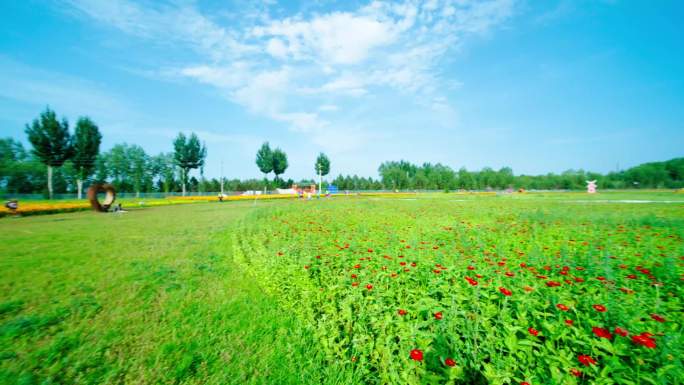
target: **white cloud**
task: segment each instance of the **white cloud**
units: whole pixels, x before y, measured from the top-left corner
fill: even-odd
[[[487,33],[511,16],[516,0],[444,0],[391,2],[377,0],[355,10],[294,14],[276,17],[269,13],[267,4],[246,10],[244,15],[230,14],[231,23],[220,23],[216,17],[201,13],[191,2],[161,5],[156,2],[141,5],[125,0],[66,0],[81,14],[140,38],[162,45],[186,46],[198,54],[194,65],[184,65],[171,73],[216,87],[228,100],[243,106],[252,113],[259,114],[286,125],[293,131],[310,135],[315,143],[341,140],[333,128],[340,129],[336,114],[327,114],[324,120],[318,113],[334,110],[346,103],[357,103],[387,89],[414,96],[416,106],[452,114],[453,110],[444,91],[444,84],[454,84],[454,79],[443,79],[440,68],[448,53],[454,52],[468,35]],[[362,131],[343,128],[345,140],[352,147],[369,138]],[[321,97],[325,98],[325,105],[321,106]]]

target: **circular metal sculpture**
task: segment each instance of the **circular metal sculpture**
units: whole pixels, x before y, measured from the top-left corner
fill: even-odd
[[[107,212],[114,202],[116,198],[116,193],[114,187],[110,184],[92,184],[88,190],[87,196],[94,211],[99,212]],[[98,193],[103,193],[101,192],[105,193],[105,199],[101,204],[98,198]]]

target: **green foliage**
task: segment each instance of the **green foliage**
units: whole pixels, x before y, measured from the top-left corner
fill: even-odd
[[[84,180],[88,179],[92,174],[95,168],[95,164],[102,138],[98,126],[87,117],[83,117],[78,119],[76,124],[73,145],[74,149],[73,166],[79,179]]]
[[[359,380],[366,384],[517,384],[522,383],[675,384],[684,376],[681,314],[683,289],[679,283],[683,271],[679,260],[684,242],[683,215],[676,205],[621,205],[614,203],[579,206],[533,196],[523,199],[510,196],[502,198],[473,198],[461,203],[451,199],[383,200],[339,199],[323,204],[291,205],[256,210],[236,237],[240,247],[235,259],[288,310],[310,326],[330,362],[353,364]],[[651,332],[654,348],[635,343],[634,337]],[[409,351],[419,348],[424,354],[423,361],[410,360]],[[597,363],[585,366],[578,357],[588,355]],[[605,328],[611,338],[601,338],[593,328]],[[455,367],[445,366],[445,358],[455,359]],[[617,327],[628,330],[627,336],[618,335]],[[666,319],[659,323],[654,314]],[[594,306],[605,305],[604,312]],[[576,369],[581,379],[571,374]]]
[[[270,147],[268,142],[264,142],[260,148],[257,152],[256,159],[256,163],[260,171],[266,175],[272,171],[273,171],[273,153]]]
[[[316,160],[315,169],[316,175],[320,175],[323,176],[327,175],[330,171],[330,161],[329,159],[324,153],[320,153],[317,158]]]
[[[184,189],[187,182],[188,174],[191,169],[196,169],[203,166],[206,156],[206,147],[202,144],[200,142],[196,134],[192,133],[188,139],[183,133],[179,133],[173,143],[174,149],[174,159],[177,165],[181,170],[181,180]]]
[[[29,141],[33,146],[32,153],[36,155],[41,162],[47,166],[58,167],[60,166],[73,155],[73,150],[72,138],[69,133],[68,122],[64,118],[60,123],[57,119],[55,112],[48,108],[40,115],[39,119],[34,119],[30,127],[28,124],[25,131]]]
[[[289,166],[287,156],[280,148],[277,148],[273,151],[272,155],[273,167],[273,172],[278,180],[279,175],[283,174]]]

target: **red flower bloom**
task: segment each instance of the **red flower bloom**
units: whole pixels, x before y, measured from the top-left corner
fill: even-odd
[[[520,385],[530,385],[530,383],[525,381],[523,382],[521,382]]]
[[[309,269],[310,266],[308,265],[304,265],[304,269]]]
[[[579,277],[575,277],[574,279],[575,281],[580,283],[586,281],[583,278]]]
[[[527,329],[529,330],[528,331],[531,335],[538,336],[539,332],[539,331],[531,327]]]
[[[639,335],[632,336],[632,342],[638,345],[644,346],[650,349],[652,349],[656,347],[656,343],[654,339],[652,338],[650,333],[648,333],[644,332]]]
[[[361,268],[361,266],[362,265],[358,264],[353,267],[357,269]]]
[[[359,284],[358,282],[353,282],[352,285],[353,287],[357,287]]]
[[[478,282],[474,279],[466,276],[465,278],[468,282],[470,285],[474,286],[478,285]]]
[[[423,359],[423,353],[421,350],[417,349],[413,349],[410,353],[410,358],[417,361],[422,361]]]
[[[367,284],[366,287],[369,291],[370,290],[373,288],[373,285],[371,284]]]
[[[591,365],[596,364],[596,360],[591,357],[587,355],[579,355],[578,357],[578,361],[582,364],[586,366],[590,366]]]
[[[655,314],[651,314],[650,317],[654,320],[661,323],[667,321],[662,316]]]
[[[512,294],[513,293],[509,290],[503,287],[500,287],[499,290],[503,295],[507,296],[511,296]]]
[[[559,310],[564,311],[568,311],[569,309],[566,305],[562,304],[557,304],[556,306]]]
[[[556,281],[547,281],[546,284],[546,286],[551,287],[557,287],[561,285],[562,284]]]
[[[399,315],[402,316],[403,316],[407,314],[407,311],[403,309],[399,309],[398,312]]]
[[[510,272],[506,272],[505,275],[509,277],[513,277],[514,275],[514,273],[513,273],[509,271]]]
[[[444,317],[443,316],[442,312],[438,312],[434,313],[434,317],[436,320],[440,320]]]
[[[601,312],[605,312],[607,310],[605,306],[604,305],[594,304],[596,305],[592,305],[592,306],[596,311]]]
[[[358,277],[357,276],[356,274],[352,274],[351,277],[352,278],[354,279]]]
[[[406,264],[406,262],[402,261],[400,263],[401,266],[405,266]]]
[[[446,366],[453,367],[457,364],[456,363],[454,359],[450,358],[446,358],[444,362]]]
[[[622,328],[618,327],[616,327],[614,331],[617,334],[621,336],[626,337],[628,335],[628,331]]]
[[[631,274],[626,276],[628,279],[635,279],[638,277],[634,274]]]
[[[416,262],[412,262],[410,265],[413,267],[416,267],[417,265],[417,263]]]
[[[603,338],[612,339],[612,334],[606,329],[598,327],[592,327],[592,332],[598,337]]]
[[[582,374],[582,372],[575,368],[574,368],[570,370],[570,372],[571,374],[576,377],[580,377]]]
[[[566,321],[565,319],[565,323],[569,326],[572,326],[574,322],[573,320],[568,319]]]
[[[473,266],[468,266],[467,269],[470,270],[475,270],[475,267]]]

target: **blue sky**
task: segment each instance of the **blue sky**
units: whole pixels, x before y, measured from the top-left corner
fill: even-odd
[[[207,176],[218,176],[222,161],[226,177],[259,177],[254,161],[256,148],[266,140],[288,152],[290,167],[284,176],[296,179],[313,177],[314,158],[322,150],[332,159],[332,173],[377,176],[377,166],[384,160],[443,162],[455,169],[511,166],[516,174],[558,172],[572,168],[602,172],[684,155],[684,22],[683,1],[431,1],[420,2],[314,1],[291,2],[255,1],[25,0],[0,2],[0,134],[25,140],[24,126],[48,105],[72,122],[86,114],[98,123],[104,136],[103,150],[121,142],[141,144],[151,154],[171,150],[171,140],[180,131],[198,133],[208,146]]]

